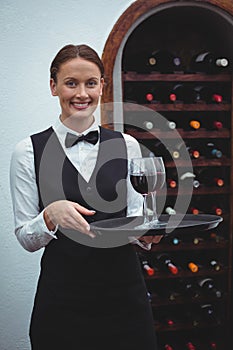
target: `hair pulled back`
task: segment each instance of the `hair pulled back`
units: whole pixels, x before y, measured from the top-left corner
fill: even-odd
[[[99,68],[101,74],[101,78],[105,77],[104,76],[104,67],[102,62],[96,51],[87,45],[84,44],[78,45],[69,44],[69,45],[64,46],[56,55],[51,64],[50,69],[50,78],[52,78],[55,82],[56,84],[57,80],[57,74],[61,65],[66,62],[70,60],[75,58],[80,57],[88,61],[95,63]]]

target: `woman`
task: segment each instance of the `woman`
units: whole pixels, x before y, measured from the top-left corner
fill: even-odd
[[[32,251],[45,247],[41,262],[41,269],[30,326],[30,339],[33,350],[73,349],[88,350],[92,349],[157,350],[152,316],[139,263],[131,243],[102,239],[90,231],[90,222],[140,213],[142,203],[141,198],[131,187],[127,174],[127,158],[140,156],[140,149],[137,141],[128,135],[98,127],[93,116],[104,86],[104,69],[101,60],[93,49],[85,45],[67,45],[58,52],[50,67],[50,85],[52,95],[59,98],[61,109],[59,121],[50,128],[22,141],[17,145],[12,158],[11,171],[11,187],[17,238],[25,249]],[[160,238],[146,237],[136,240],[138,244],[157,243]],[[122,185],[120,189],[116,190],[118,182]],[[81,135],[88,135],[88,140]]]

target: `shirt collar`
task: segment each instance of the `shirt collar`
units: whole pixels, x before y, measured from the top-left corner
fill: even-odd
[[[96,131],[100,132],[99,130],[99,126],[96,121],[95,119],[94,122],[88,129],[86,129],[83,133],[79,133],[71,129],[64,125],[60,119],[59,117],[58,119],[54,124],[52,127],[56,134],[59,140],[63,147],[65,147],[65,141],[66,135],[68,132],[72,133],[76,135],[80,135],[82,134],[86,135],[88,132],[92,131]]]

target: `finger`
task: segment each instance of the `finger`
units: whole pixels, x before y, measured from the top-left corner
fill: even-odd
[[[153,237],[152,243],[158,244],[161,240],[163,237],[162,235],[157,235]]]
[[[74,206],[77,211],[84,215],[93,215],[97,212],[94,210],[90,210],[79,204],[74,202]]]
[[[90,226],[89,224],[78,211],[74,208],[74,211],[73,211],[70,219],[72,220],[70,222],[73,227],[74,228],[79,231],[90,236],[92,238],[96,237],[94,233],[90,231]]]

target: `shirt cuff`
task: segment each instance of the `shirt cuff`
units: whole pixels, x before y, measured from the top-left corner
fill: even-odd
[[[58,229],[58,225],[55,226],[55,229],[50,231],[47,226],[45,222],[43,212],[44,214],[44,210],[38,215],[37,219],[38,217],[38,219],[41,223],[42,228],[43,232],[44,232],[56,239],[57,239],[57,236],[54,234],[56,233]]]

